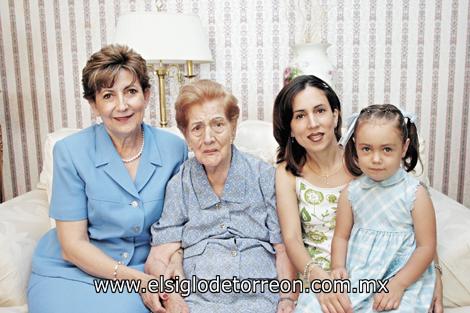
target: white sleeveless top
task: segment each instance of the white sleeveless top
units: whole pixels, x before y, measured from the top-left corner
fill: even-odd
[[[345,185],[331,188],[324,188],[315,186],[302,177],[296,177],[296,192],[302,228],[302,233],[303,241],[308,252],[316,264],[317,264],[325,270],[330,270],[331,260],[331,242],[333,237],[336,219],[336,212],[339,195]]]

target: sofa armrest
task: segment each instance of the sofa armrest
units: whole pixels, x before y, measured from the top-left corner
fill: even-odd
[[[48,206],[47,195],[44,190],[34,190],[0,204],[0,278],[0,307],[5,306],[23,305],[26,301],[26,289],[31,269],[31,262],[32,254],[39,239],[50,227],[50,223],[48,215]]]
[[[443,272],[442,278],[443,284],[444,303],[445,307],[451,307],[470,306],[470,278],[468,271],[470,267],[470,210],[454,200],[438,191],[432,188],[429,188],[430,193],[436,213],[437,227],[437,248],[439,259]]]

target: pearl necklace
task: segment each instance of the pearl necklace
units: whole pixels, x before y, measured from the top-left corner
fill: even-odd
[[[127,159],[121,158],[124,163],[129,163],[134,161],[139,158],[142,154],[144,147],[144,132],[142,129],[142,143],[140,149],[136,155]]]

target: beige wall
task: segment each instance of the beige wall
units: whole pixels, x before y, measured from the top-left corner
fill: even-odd
[[[329,53],[331,61],[336,64],[335,85],[344,107],[344,116],[370,103],[394,102],[418,114],[422,137],[426,140],[429,175],[432,185],[470,207],[470,154],[466,153],[469,146],[469,89],[470,75],[469,0],[405,0],[399,1],[319,0],[328,7],[326,27],[322,31],[323,40],[332,44]],[[4,177],[6,197],[10,198],[33,188],[37,182],[42,160],[41,145],[47,133],[62,127],[86,127],[94,121],[87,104],[81,97],[80,72],[88,56],[105,44],[111,41],[116,20],[121,13],[134,10],[153,11],[154,1],[94,0],[61,1],[57,0],[1,0],[0,5],[0,122],[3,126],[4,150]],[[200,67],[201,77],[214,79],[226,85],[240,99],[243,119],[258,119],[271,120],[273,98],[281,87],[283,70],[292,58],[297,16],[291,6],[294,1],[274,0],[163,0],[167,12],[198,13],[207,29],[215,62]],[[147,121],[156,125],[158,120],[158,100],[154,95],[146,117]],[[170,79],[168,103],[173,103],[177,90],[175,79]]]

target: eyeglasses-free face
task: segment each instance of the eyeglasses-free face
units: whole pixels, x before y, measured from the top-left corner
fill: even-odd
[[[330,147],[332,142],[336,140],[334,130],[338,122],[338,110],[332,111],[328,100],[323,91],[317,88],[308,86],[296,95],[292,104],[293,114],[291,122],[291,136],[294,137],[298,144],[305,148],[306,150],[314,153],[322,151]]]
[[[396,121],[392,121],[384,119],[378,120],[368,120],[360,122],[356,129],[355,138],[355,144],[358,157],[358,165],[364,174],[375,181],[382,181],[392,176],[398,170],[405,155],[409,144],[409,138],[403,144],[401,132],[396,127]]]
[[[185,136],[189,146],[193,151],[196,158],[206,169],[213,170],[220,166],[229,166],[231,158],[231,145],[235,132],[236,125],[232,125],[225,115],[224,107],[220,100],[214,100],[198,105],[194,105],[189,108],[188,117],[188,125]]]
[[[95,101],[90,101],[91,107],[95,114],[101,118],[106,129],[113,140],[117,138],[124,138],[133,134],[138,138],[141,132],[141,124],[143,120],[146,107],[149,101],[150,95],[149,89],[144,92],[138,80],[134,77],[132,73],[124,69],[120,69],[113,86],[107,88],[103,88],[96,93]]]

